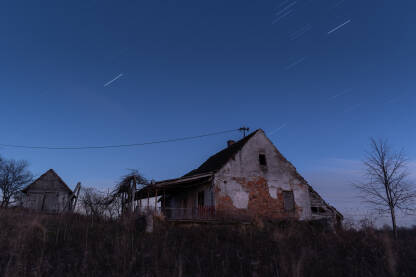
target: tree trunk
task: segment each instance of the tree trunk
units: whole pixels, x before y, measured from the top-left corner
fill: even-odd
[[[2,202],[0,206],[0,207],[5,208],[7,208],[9,204],[9,198],[7,197],[3,197]]]
[[[394,207],[391,207],[390,209],[391,213],[392,225],[394,237],[396,240],[398,237],[396,222],[396,217]]]

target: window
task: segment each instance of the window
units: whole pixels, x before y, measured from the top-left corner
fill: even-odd
[[[326,211],[324,208],[320,207],[311,207],[311,209],[312,213],[316,213],[320,214],[321,213],[325,213]]]
[[[284,211],[285,210],[286,212],[290,212],[294,211],[295,208],[294,197],[293,191],[283,191]]]
[[[265,154],[264,153],[260,153],[259,156],[259,162],[261,166],[265,166],[267,165],[266,158]]]
[[[204,191],[200,191],[199,193],[198,191],[198,206],[204,206]]]

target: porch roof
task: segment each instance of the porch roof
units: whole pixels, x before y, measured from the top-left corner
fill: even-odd
[[[209,173],[199,174],[200,175],[185,176],[178,178],[173,179],[165,180],[151,184],[137,191],[135,195],[136,200],[162,195],[165,193],[173,193],[183,191],[211,182],[214,173],[210,172]]]

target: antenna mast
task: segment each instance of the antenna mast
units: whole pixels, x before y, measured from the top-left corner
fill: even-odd
[[[245,126],[243,126],[237,130],[241,131],[243,133],[243,137],[245,137],[246,136],[246,132],[250,131],[249,130],[249,128]]]

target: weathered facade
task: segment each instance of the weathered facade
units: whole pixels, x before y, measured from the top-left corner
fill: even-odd
[[[283,156],[266,136],[262,130],[258,130],[237,142],[228,141],[228,147],[211,157],[198,168],[180,178],[159,182],[144,188],[135,195],[137,199],[153,196],[161,196],[162,209],[169,218],[197,218],[225,216],[230,216],[234,218],[255,217],[262,217],[278,219],[285,219],[290,218],[304,220],[320,219],[341,220],[342,216],[336,209],[328,205],[297,171],[295,167],[287,160]]]
[[[52,168],[22,190],[23,195],[22,206],[29,209],[46,212],[55,213],[63,212],[72,210],[73,202],[76,196],[73,192],[57,174]]]

